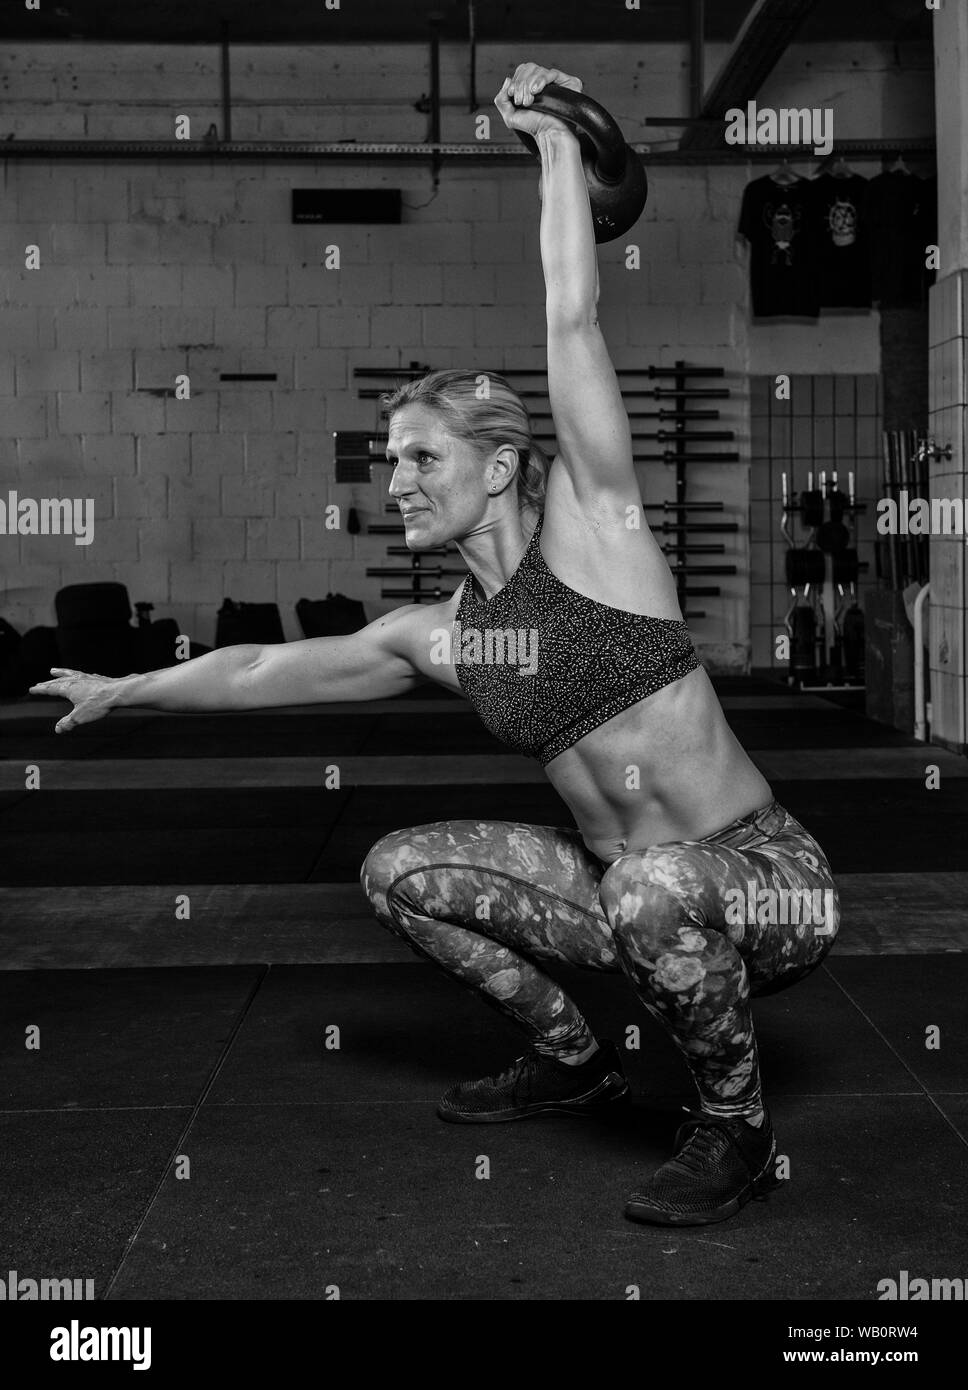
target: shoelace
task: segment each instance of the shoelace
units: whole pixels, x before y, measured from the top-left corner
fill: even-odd
[[[526,1083],[528,1093],[530,1093],[534,1071],[539,1059],[536,1053],[528,1052],[515,1059],[505,1071],[492,1079],[495,1085],[499,1087],[505,1084],[512,1084],[512,1097],[516,1099],[522,1083]]]
[[[688,1136],[682,1148],[666,1166],[670,1168],[677,1168],[690,1176],[698,1176],[703,1173],[707,1162],[710,1158],[717,1157],[722,1153],[724,1144],[731,1144],[731,1136],[720,1126],[705,1119],[701,1121],[692,1121],[695,1127]]]

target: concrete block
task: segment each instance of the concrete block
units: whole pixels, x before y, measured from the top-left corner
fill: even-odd
[[[475,310],[470,307],[450,307],[432,308],[428,307],[423,310],[423,323],[422,342],[429,347],[444,344],[455,346],[466,346],[474,341],[475,319]]]
[[[276,600],[282,608],[291,609],[300,598],[321,598],[331,587],[327,582],[327,572],[324,562],[299,561],[283,561],[276,562],[275,569]]]
[[[327,529],[325,515],[317,516],[306,516],[300,519],[300,546],[299,555],[303,560],[316,561],[338,559],[352,559],[355,553],[354,538],[348,534],[345,528],[346,508],[341,508],[342,529]]]
[[[147,308],[108,307],[108,347],[112,349],[129,348],[159,348],[161,338],[160,311]]]
[[[318,339],[318,313],[314,308],[268,307],[266,311],[266,334],[265,345],[270,348],[300,349],[316,347]]]
[[[109,264],[128,266],[157,266],[160,260],[159,233],[157,226],[127,221],[113,221],[107,227],[107,260]]]
[[[226,385],[218,393],[218,427],[220,431],[229,434],[246,433],[250,430],[266,432],[272,427],[272,399],[268,394],[231,389]]]
[[[288,476],[275,480],[275,517],[294,517],[301,518],[323,514],[328,499],[327,480],[322,474],[312,477]],[[268,515],[267,512],[255,512],[254,515]]]
[[[347,262],[366,259],[365,241],[360,248],[356,238],[343,239],[343,232],[350,229],[325,229],[315,224],[292,225],[289,221],[290,212],[288,204],[283,219],[270,222],[260,229],[264,236],[264,263],[278,264],[294,269],[321,267],[325,258],[327,245],[339,245],[341,264],[345,246]],[[326,273],[332,278],[338,277],[339,270],[331,270]]]
[[[392,266],[390,302],[401,304],[441,304],[443,300],[443,277],[441,267],[437,265],[423,265],[406,262],[394,262]]]
[[[129,267],[103,265],[95,268],[77,268],[74,278],[77,305],[99,308],[130,305],[132,301],[132,276]]]
[[[498,292],[495,268],[490,266],[446,265],[443,269],[442,299],[444,303],[457,305],[466,304],[475,306],[495,303]],[[502,274],[516,274],[519,268],[502,265]],[[541,281],[541,272],[537,270],[537,280]]]
[[[200,477],[219,476],[225,474],[243,474],[245,467],[245,454],[246,438],[243,433],[219,431],[207,433],[195,432],[190,437],[191,472]]]
[[[137,464],[138,473],[143,476],[156,473],[172,476],[186,476],[191,466],[191,447],[198,436],[159,434],[140,434],[136,440]]]
[[[332,476],[335,467],[334,458],[334,441],[332,432],[320,431],[302,431],[296,435],[296,472],[300,477],[309,478]]]
[[[326,427],[327,418],[334,396],[340,399],[349,394],[330,390],[317,390],[281,391],[272,394],[272,430],[282,432],[319,431]],[[359,428],[367,426],[356,424],[344,424],[341,420],[339,428]],[[369,406],[368,419],[372,422],[372,403],[357,402]]]
[[[159,257],[162,265],[172,264],[178,266],[190,265],[201,266],[212,263],[214,230],[199,219],[190,223],[177,222],[161,226],[159,230]],[[196,219],[198,215],[193,207],[192,214]]]
[[[165,398],[165,428],[180,433],[213,432],[217,429],[219,402],[217,393],[194,394],[189,400],[178,400],[172,397]]]
[[[42,350],[38,338],[38,309],[34,307],[9,308],[0,306],[0,342],[19,353],[34,355]],[[46,320],[55,321],[61,317],[45,315]],[[59,347],[69,347],[71,344],[58,344]]]
[[[421,340],[422,326],[420,309],[413,306],[375,306],[370,312],[370,339],[373,346],[397,348],[405,354],[414,351]]]
[[[99,564],[118,562],[136,563],[138,558],[138,534],[136,524],[128,519],[121,520],[96,518],[94,528],[94,538],[90,546],[86,547],[88,560]]]
[[[238,365],[232,369],[245,373],[253,373],[275,375],[275,381],[252,381],[245,383],[245,389],[250,392],[270,394],[280,390],[293,390],[294,374],[293,355],[283,349],[259,349],[250,351],[242,349],[238,354]]]
[[[193,560],[191,538],[191,521],[187,518],[176,519],[157,517],[141,519],[137,527],[139,563],[150,563],[158,561],[173,563],[184,563]]]
[[[226,517],[271,517],[274,511],[273,502],[273,486],[259,477],[224,475],[221,479],[221,514]]]
[[[229,167],[215,165],[217,177],[207,179],[199,177],[186,177],[181,180],[183,204],[186,211],[196,225],[205,225],[210,227],[215,237],[228,225],[234,224],[236,212],[236,184]]]
[[[260,266],[265,264],[265,232],[262,227],[252,224],[227,223],[213,229],[212,258],[215,263],[221,265],[226,264],[238,267],[246,265]]]
[[[224,387],[221,379],[223,373],[231,374],[240,372],[241,348],[227,349],[220,347],[195,347],[188,350],[187,372],[192,392],[214,390],[220,390]],[[229,389],[240,389],[240,383],[223,383]],[[246,385],[245,390],[254,390],[255,386]]]
[[[236,307],[262,306],[275,305],[284,307],[287,303],[287,274],[285,266],[240,264],[236,267],[235,274],[236,285],[235,300]]]
[[[231,597],[235,602],[273,602],[276,598],[275,571],[276,567],[274,562],[245,560],[244,562],[227,562],[224,567],[223,580],[226,595]]]
[[[319,309],[318,328],[320,344],[325,347],[340,348],[366,346],[370,346],[370,311],[368,307],[325,306]]]
[[[687,266],[671,265],[656,266],[652,279],[652,294],[655,304],[673,304],[686,307],[699,303],[702,283],[699,265],[692,264]]]
[[[235,192],[235,217],[238,223],[283,223],[289,218],[291,206],[290,187],[262,178],[243,178],[237,182]]]
[[[204,603],[220,606],[225,594],[223,583],[224,562],[193,560],[189,565],[172,564],[170,574],[170,593],[172,604],[189,604]],[[180,621],[179,626],[180,631],[187,631],[199,640],[214,646],[215,626],[213,621],[207,633],[201,626],[183,625]]]
[[[374,265],[368,266],[344,266],[341,271],[338,289],[340,302],[345,305],[360,305],[371,307],[376,304],[384,304],[393,303],[395,297],[391,291],[391,271],[389,265]]]
[[[69,224],[75,220],[76,208],[76,185],[73,179],[67,178],[43,182],[19,180],[17,204],[20,220],[30,222],[55,221]],[[31,138],[52,138],[35,134],[31,131]],[[58,133],[63,139],[65,134],[59,129]]]
[[[111,428],[110,395],[106,393],[77,393],[60,392],[57,397],[57,428],[66,434],[108,434]]]
[[[71,266],[88,265],[103,266],[106,260],[107,248],[107,225],[103,223],[66,223],[59,221],[51,228],[50,246],[53,260],[58,263]]]
[[[58,350],[88,350],[99,343],[106,344],[108,339],[108,317],[106,308],[83,308],[71,306],[60,310],[52,317],[54,325]]]
[[[285,262],[288,290],[282,302],[297,307],[336,304],[341,297],[343,276],[361,271],[361,267],[343,265],[338,269],[326,269],[322,264]],[[364,298],[358,302],[365,303],[369,302]]]
[[[186,372],[188,365],[188,355],[185,351],[136,349],[134,355],[135,386],[139,390],[172,390],[177,376]]]
[[[245,471],[252,475],[267,478],[296,473],[296,451],[297,433],[291,432],[278,434],[271,431],[266,433],[248,432],[244,435],[245,455]]]
[[[329,347],[298,351],[294,355],[294,381],[297,390],[308,389],[316,391],[332,388],[341,389],[349,385],[349,366],[346,352],[341,349]]]
[[[111,428],[114,433],[139,435],[144,434],[154,435],[163,432],[165,421],[164,399],[143,392],[111,393]]]
[[[81,436],[82,459],[85,472],[93,474],[110,474],[116,476],[135,473],[135,448],[134,437],[130,435],[116,435],[101,433],[88,433]]]
[[[5,400],[0,405],[0,438],[9,439],[25,438],[30,439],[47,439],[47,395],[35,396],[18,396],[13,400]]]
[[[113,512],[116,519],[166,519],[168,507],[168,478],[162,474],[115,478]]]
[[[244,522],[238,518],[199,518],[192,521],[192,547],[195,557],[204,560],[241,560],[245,554],[245,533]]]
[[[34,354],[18,354],[16,362],[17,395],[27,395],[40,392],[77,392],[80,384],[79,354],[75,351],[45,351]]]
[[[130,390],[133,385],[133,352],[128,349],[119,349],[111,351],[102,351],[94,353],[81,353],[79,360],[82,393],[104,391],[121,391]]]
[[[200,477],[194,474],[187,476],[169,477],[169,517],[176,519],[183,518],[216,517],[222,514],[220,495],[221,477]]]
[[[41,255],[40,268],[33,270],[21,269],[13,270],[5,276],[6,296],[9,307],[27,307],[58,308],[73,303],[75,296],[75,270],[71,267],[48,264],[46,260],[47,248],[43,243],[28,243],[40,245]]]
[[[220,308],[215,308],[212,338],[216,344],[226,347],[241,347],[264,348],[267,343],[267,312],[265,308]]]
[[[187,266],[182,268],[182,302],[189,305],[228,308],[234,306],[234,270],[230,268],[213,266]]]
[[[469,341],[479,348],[530,346],[535,347],[543,346],[546,341],[546,327],[543,314],[524,312],[510,312],[504,308],[495,306],[474,309],[474,336]]]
[[[107,169],[91,169],[84,167],[76,184],[74,217],[77,222],[113,223],[126,221],[129,215],[129,176],[124,165],[118,165]]]
[[[215,336],[215,316],[217,311],[211,308],[196,309],[179,307],[175,308],[162,308],[160,312],[160,347],[167,348],[213,345]]]
[[[245,519],[246,543],[245,556],[248,561],[261,561],[296,560],[300,559],[299,536],[299,522],[297,518],[288,518]]]
[[[180,308],[182,303],[182,282],[181,269],[176,265],[144,266],[131,277],[131,302],[133,306],[144,306]]]

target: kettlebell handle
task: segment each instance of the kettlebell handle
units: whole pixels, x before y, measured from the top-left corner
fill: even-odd
[[[596,101],[584,94],[553,83],[534,96],[533,109],[562,120],[573,128],[583,149],[583,154],[592,161],[595,176],[604,184],[619,184],[625,175],[627,156],[627,146],[620,128],[612,116]],[[531,135],[519,130],[515,132],[532,153],[538,153],[537,143]]]

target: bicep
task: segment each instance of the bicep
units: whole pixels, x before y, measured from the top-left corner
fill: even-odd
[[[248,672],[246,704],[256,707],[386,698],[405,692],[419,683],[421,677],[407,654],[404,625],[398,616],[408,614],[401,608],[347,636],[323,637],[263,646]]]
[[[590,320],[576,324],[548,324],[548,378],[549,396],[561,463],[570,474],[576,493],[624,491],[636,486],[629,422],[617,378],[599,325]]]

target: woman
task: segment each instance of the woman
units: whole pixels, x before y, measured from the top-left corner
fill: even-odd
[[[578,78],[524,63],[494,99],[507,126],[535,137],[542,165],[541,253],[546,284],[548,386],[559,452],[550,467],[533,443],[523,403],[500,377],[463,372],[436,372],[388,396],[390,485],[415,552],[455,541],[471,575],[445,604],[399,608],[353,636],[218,650],[176,669],[112,680],[59,670],[35,692],[67,695],[76,705],[57,730],[96,718],[118,704],[164,709],[234,709],[397,695],[428,677],[466,695],[490,729],[513,748],[538,758],[574,817],[578,831],[512,823],[442,822],[390,833],[371,848],[360,877],[380,922],[522,1027],[531,1045],[501,1076],[456,1084],[439,1102],[440,1118],[463,1123],[505,1121],[546,1113],[597,1114],[628,1096],[615,1045],[595,1039],[576,1005],[538,965],[544,958],[626,975],[647,1011],[669,1032],[690,1067],[701,1102],[676,1135],[676,1152],[626,1204],[629,1218],[663,1224],[701,1224],[724,1219],[774,1184],[775,1140],[761,1091],[749,996],[785,987],[815,969],[835,939],[837,910],[829,864],[813,838],[781,807],[730,731],[686,631],[668,564],[643,520],[626,413],[596,317],[598,281],[592,222],[577,140],[564,123],[528,108],[547,82],[582,88]],[[823,923],[782,925],[788,913],[763,912],[761,904],[809,890],[830,890]],[[754,899],[756,910],[729,912],[742,894]]]

